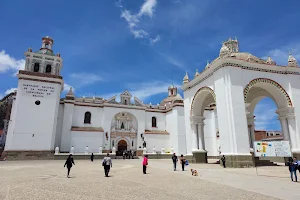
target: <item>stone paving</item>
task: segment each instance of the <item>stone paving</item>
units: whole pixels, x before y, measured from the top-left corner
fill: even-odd
[[[172,163],[168,160],[149,160],[148,174],[142,174],[141,159],[134,160],[113,160],[113,167],[110,172],[111,177],[106,178],[101,165],[101,161],[97,160],[93,163],[87,160],[75,160],[75,165],[71,171],[71,178],[66,178],[66,168],[63,168],[64,162],[56,160],[54,161],[6,161],[0,162],[0,199],[13,200],[21,199],[24,200],[30,199],[56,200],[61,199],[66,200],[70,199],[87,200],[105,199],[110,200],[116,199],[120,200],[127,199],[134,200],[149,199],[158,200],[163,199],[167,200],[182,199],[250,199],[300,199],[300,184],[291,182],[286,167],[278,167],[258,168],[258,177],[255,168],[245,169],[222,169],[219,165],[211,164],[192,164],[188,168],[196,168],[199,173],[199,177],[192,177],[190,171],[172,171]]]

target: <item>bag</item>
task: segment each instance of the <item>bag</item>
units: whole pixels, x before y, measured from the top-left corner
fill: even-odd
[[[105,166],[106,165],[106,161],[105,160],[102,162],[102,166]]]
[[[186,167],[187,166],[189,165],[189,164],[187,160],[185,162]]]

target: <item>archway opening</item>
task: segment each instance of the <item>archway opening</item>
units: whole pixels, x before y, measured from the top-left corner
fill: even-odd
[[[254,141],[259,141],[264,140],[268,141],[279,140],[283,140],[282,129],[280,122],[278,119],[278,113],[277,115],[276,111],[278,108],[274,100],[268,97],[264,97],[257,103],[254,109],[254,115],[253,113],[254,121],[254,128],[255,134]]]
[[[117,156],[119,156],[123,155],[123,152],[126,151],[127,151],[127,144],[126,140],[121,140],[118,142],[117,151]]]
[[[244,97],[247,109],[247,117],[249,140],[249,147],[253,150],[255,141],[286,141],[290,142],[290,131],[293,131],[293,127],[287,125],[291,123],[291,119],[288,123],[288,116],[294,115],[293,110],[292,103],[289,96],[284,89],[278,83],[274,81],[269,79],[260,78],[252,81],[247,85],[244,91]]]
[[[192,151],[199,150],[207,150],[207,157],[212,157],[219,156],[219,136],[218,132],[217,113],[215,95],[214,91],[208,87],[202,87],[195,95],[192,103],[191,114],[191,126],[193,134],[192,137]]]

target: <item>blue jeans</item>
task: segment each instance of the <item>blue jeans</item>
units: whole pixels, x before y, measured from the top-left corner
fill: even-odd
[[[293,175],[294,173],[296,183],[297,181],[297,171],[296,170],[294,171],[290,171],[291,180],[293,181]]]

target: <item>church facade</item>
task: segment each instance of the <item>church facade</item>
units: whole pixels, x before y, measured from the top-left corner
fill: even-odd
[[[84,97],[80,98],[76,97],[71,87],[65,98],[61,98],[64,82],[60,74],[62,67],[62,59],[59,53],[54,54],[52,48],[54,41],[49,37],[42,38],[42,46],[39,51],[33,53],[31,47],[25,54],[26,60],[25,69],[18,72],[18,88],[13,102],[10,121],[6,141],[5,152],[20,151],[38,151],[42,152],[53,151],[58,147],[60,152],[70,152],[72,147],[75,153],[84,153],[88,146],[89,153],[98,153],[100,148],[104,152],[110,152],[114,148],[118,154],[125,150],[130,150],[137,151],[140,155],[146,146],[147,154],[156,151],[174,152],[181,154],[186,154],[185,130],[184,118],[183,99],[177,92],[177,88],[172,85],[168,88],[168,96],[158,105],[145,104],[136,97],[132,97],[129,91],[125,90],[118,99],[116,95],[109,99],[105,99],[98,97]]]
[[[290,54],[288,58],[287,66],[277,65],[271,58],[261,59],[247,52],[240,52],[238,40],[229,39],[223,43],[218,57],[210,63],[206,67],[201,73],[196,72],[192,80],[186,72],[183,82],[184,99],[179,95],[175,86],[171,85],[168,89],[168,96],[157,105],[146,104],[126,90],[118,96],[107,99],[96,97],[76,97],[71,87],[65,97],[61,98],[64,82],[60,74],[62,67],[62,59],[59,53],[54,54],[52,49],[53,41],[50,37],[44,37],[39,51],[33,53],[31,47],[25,54],[26,60],[25,69],[18,72],[18,87],[13,99],[5,146],[5,151],[9,154],[14,153],[18,154],[26,151],[51,153],[53,155],[54,150],[65,153],[73,152],[78,154],[83,153],[115,152],[119,154],[125,150],[135,150],[139,156],[144,153],[153,154],[158,152],[184,154],[195,162],[207,162],[208,157],[226,156],[227,167],[248,167],[256,164],[254,143],[255,137],[254,110],[258,102],[265,97],[272,99],[277,105],[276,113],[280,122],[284,140],[289,144],[288,149],[292,155],[300,157],[300,71],[297,60]]]

